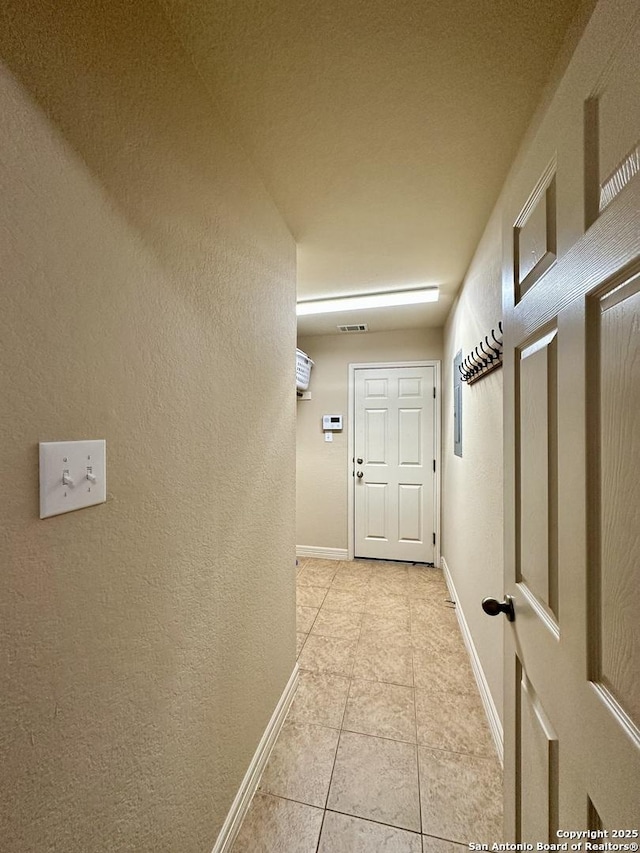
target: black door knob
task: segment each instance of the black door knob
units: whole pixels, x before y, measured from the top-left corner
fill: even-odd
[[[360,479],[363,477],[363,472],[359,471],[358,471],[356,476]]]
[[[357,462],[358,464],[362,464],[363,463],[363,459],[361,458],[357,458]]]
[[[515,620],[515,612],[513,602],[513,598],[509,595],[505,595],[503,603],[491,597],[484,598],[482,602],[482,607],[485,613],[492,616],[495,616],[503,612],[511,622]]]

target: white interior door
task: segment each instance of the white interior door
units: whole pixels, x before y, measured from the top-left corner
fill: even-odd
[[[629,164],[640,151],[640,30],[636,2],[599,3],[576,60],[569,68],[557,104],[517,176],[504,244],[515,249],[505,259],[505,592],[514,598],[515,622],[505,621],[505,826],[508,841],[556,844],[565,840],[557,832],[602,830],[612,843],[637,844],[640,825],[640,307],[640,177]]]
[[[355,557],[434,563],[436,533],[436,449],[435,410],[436,369],[434,365],[421,367],[392,367],[355,369],[354,459]]]

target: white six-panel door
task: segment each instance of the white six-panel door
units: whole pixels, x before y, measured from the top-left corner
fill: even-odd
[[[435,366],[393,367],[355,369],[354,457],[355,557],[434,563],[435,558],[436,506],[435,496],[436,468],[435,392],[436,384]]]
[[[637,844],[640,827],[640,173],[640,8],[635,0],[600,0],[548,115],[513,179],[505,225],[503,282],[505,338],[505,591],[515,603],[515,622],[505,622],[505,831],[509,842],[557,844],[566,841],[568,832],[598,831],[603,844]]]

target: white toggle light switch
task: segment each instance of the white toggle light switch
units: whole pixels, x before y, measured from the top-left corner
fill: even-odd
[[[102,440],[89,440],[87,441],[53,442],[41,442],[39,446],[40,450],[40,518],[45,518],[101,503],[106,501],[106,442]]]

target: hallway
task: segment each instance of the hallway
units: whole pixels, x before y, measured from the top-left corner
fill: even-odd
[[[300,559],[297,580],[298,661],[301,671],[298,691],[233,849],[233,853],[367,853],[446,853],[472,842],[491,842],[501,840],[501,770],[454,613],[441,571],[396,563],[358,562]]]

